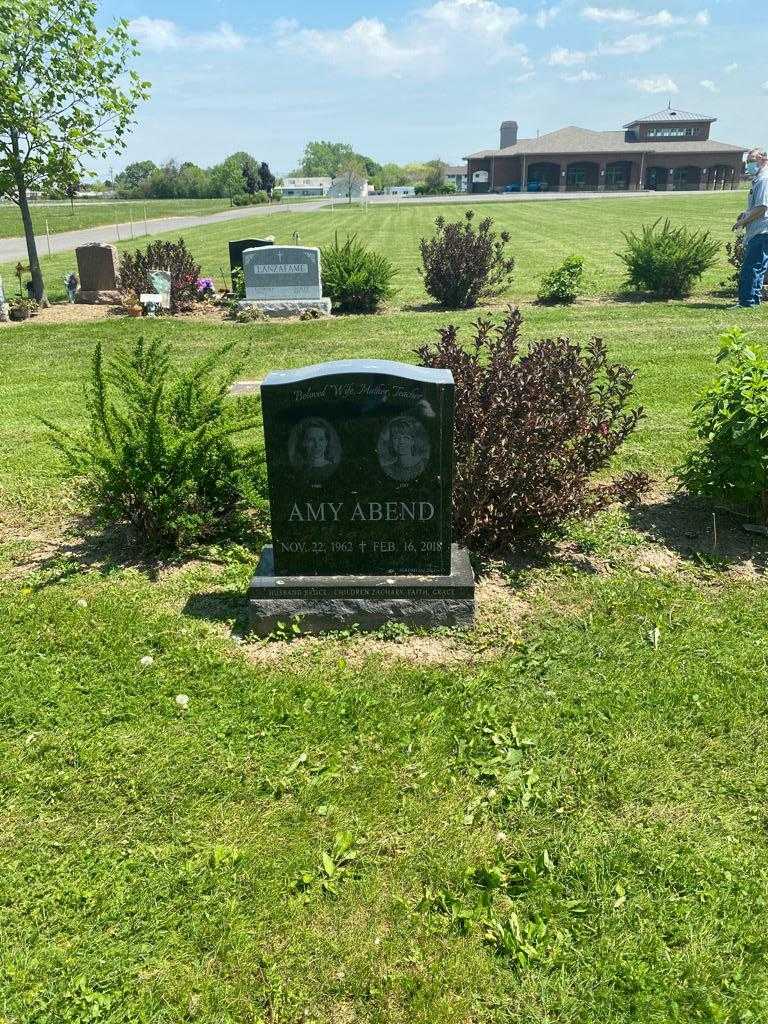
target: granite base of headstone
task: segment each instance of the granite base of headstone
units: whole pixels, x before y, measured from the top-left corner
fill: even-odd
[[[475,607],[475,582],[468,552],[453,545],[450,575],[444,576],[408,575],[289,576],[277,577],[274,571],[274,552],[271,545],[263,549],[260,561],[248,591],[250,618],[254,632],[263,638],[273,633],[281,626],[297,622],[302,633],[316,633],[357,627],[362,630],[376,630],[389,623],[406,623],[410,628],[471,627],[474,621]]]
[[[240,309],[259,308],[266,316],[275,318],[297,316],[306,311],[312,311],[322,316],[329,316],[331,312],[331,299],[322,297],[322,287],[319,249],[297,246],[276,246],[275,245],[243,250],[242,256],[245,296],[238,304]]]
[[[104,243],[90,243],[76,248],[75,252],[77,261],[80,288],[75,297],[77,303],[92,304],[116,304],[120,302],[117,249],[113,245]]]
[[[268,636],[282,624],[297,622],[302,633],[352,628],[376,629],[389,622],[401,622],[413,628],[470,627],[474,618],[474,577],[467,552],[451,542],[454,386],[451,372],[380,360],[346,360],[269,374],[261,386],[273,543],[265,548],[248,593],[251,624],[257,635]]]

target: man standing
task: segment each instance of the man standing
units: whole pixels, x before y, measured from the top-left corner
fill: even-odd
[[[764,150],[754,149],[747,154],[745,168],[747,175],[753,178],[746,211],[739,216],[733,230],[745,230],[743,258],[739,284],[739,307],[749,308],[758,306],[762,299],[763,286],[768,265],[768,156]]]

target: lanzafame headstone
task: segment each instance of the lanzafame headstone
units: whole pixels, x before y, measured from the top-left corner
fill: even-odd
[[[380,360],[348,360],[268,374],[261,387],[272,526],[272,545],[266,548],[249,591],[252,625],[263,636],[298,616],[303,631],[350,627],[376,628],[391,620],[415,626],[469,625],[474,616],[474,579],[467,553],[451,541],[453,454],[454,385],[451,372]]]
[[[246,307],[256,305],[270,316],[284,316],[295,315],[309,308],[325,315],[331,314],[331,300],[323,297],[319,248],[292,246],[270,246],[244,250],[242,256],[246,299],[239,305]]]

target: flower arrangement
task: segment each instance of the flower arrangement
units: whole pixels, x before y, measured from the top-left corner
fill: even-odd
[[[201,277],[196,280],[197,299],[204,300],[211,298],[215,295],[215,286],[212,278],[208,277]]]

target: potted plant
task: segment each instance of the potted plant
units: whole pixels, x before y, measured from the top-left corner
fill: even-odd
[[[133,317],[141,317],[144,311],[137,294],[133,292],[123,292],[121,295],[121,303],[127,314]]]
[[[22,298],[16,298],[9,301],[9,319],[13,321],[23,321],[34,315],[37,310],[37,303],[33,300]]]

